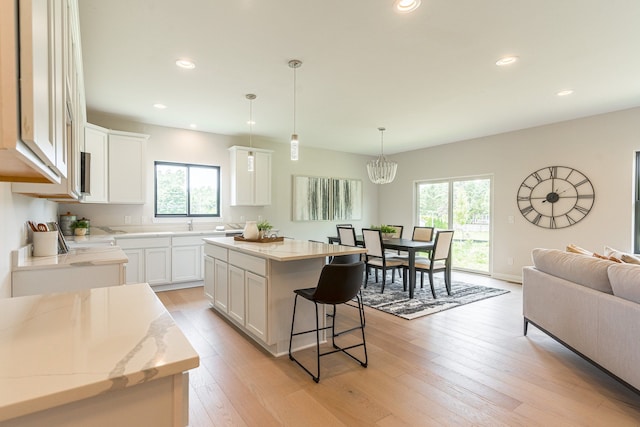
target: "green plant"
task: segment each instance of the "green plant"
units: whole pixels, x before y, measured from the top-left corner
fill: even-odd
[[[376,230],[380,230],[381,232],[386,234],[389,233],[391,234],[396,232],[396,229],[393,227],[386,225],[383,224],[379,226],[372,225],[370,228]]]
[[[89,225],[88,221],[84,220],[77,220],[72,223],[72,228],[88,228],[89,226]]]
[[[259,231],[268,231],[272,229],[274,227],[266,220],[261,220],[257,225],[257,227]]]

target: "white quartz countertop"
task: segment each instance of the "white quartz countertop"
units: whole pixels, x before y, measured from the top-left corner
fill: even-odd
[[[67,268],[76,266],[97,265],[128,263],[128,258],[121,248],[113,246],[97,246],[91,247],[71,249],[67,254],[61,254],[53,256],[37,257],[28,256],[28,247],[21,248],[20,250],[14,252],[12,266],[13,271],[42,269],[59,268]]]
[[[359,247],[353,247],[289,239],[279,242],[260,243],[252,242],[237,241],[232,237],[223,237],[221,238],[204,238],[205,244],[210,244],[234,250],[259,257],[279,261],[288,261],[352,254],[365,253],[367,249]]]
[[[199,365],[198,355],[147,283],[130,285],[99,288],[77,292],[0,299],[0,405],[0,421],[24,415],[90,397],[113,390],[121,389],[193,369]]]

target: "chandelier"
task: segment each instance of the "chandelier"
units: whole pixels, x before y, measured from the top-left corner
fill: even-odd
[[[383,127],[377,128],[381,133],[381,150],[378,158],[367,163],[367,169],[370,181],[376,184],[387,184],[392,182],[395,178],[397,167],[397,162],[393,161],[387,160],[383,153],[383,134],[386,129]]]

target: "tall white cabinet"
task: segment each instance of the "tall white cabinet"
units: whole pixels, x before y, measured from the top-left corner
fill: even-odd
[[[257,149],[248,147],[237,146],[229,147],[230,155],[231,185],[231,206],[263,206],[271,204],[272,150]],[[253,153],[254,157],[254,171],[248,171],[248,159],[249,153]]]

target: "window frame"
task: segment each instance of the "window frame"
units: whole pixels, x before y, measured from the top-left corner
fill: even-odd
[[[221,217],[221,208],[220,204],[221,196],[220,166],[201,164],[161,161],[154,161],[154,218],[200,218],[204,217],[217,218]],[[158,176],[157,167],[161,165],[177,167],[182,167],[186,168],[186,196],[187,207],[186,214],[158,214],[157,210],[158,206],[158,193],[157,189],[158,181]],[[194,168],[205,168],[214,170],[217,177],[216,200],[217,214],[191,214],[191,199],[190,176],[192,166]]]

